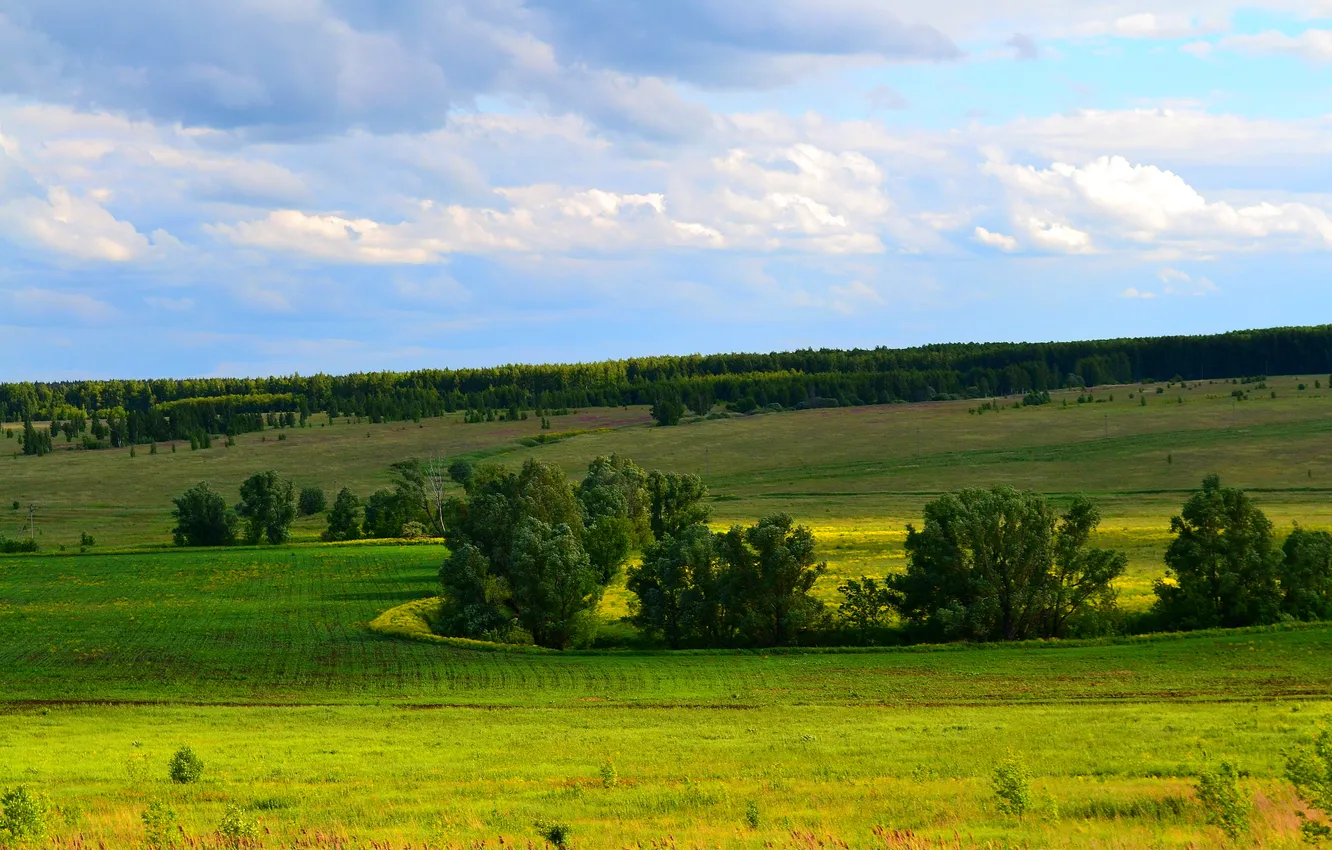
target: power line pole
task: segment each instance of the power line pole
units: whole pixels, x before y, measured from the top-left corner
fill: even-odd
[[[31,541],[35,543],[35,520],[36,506],[34,503],[30,503],[28,507],[28,518],[27,523]]]

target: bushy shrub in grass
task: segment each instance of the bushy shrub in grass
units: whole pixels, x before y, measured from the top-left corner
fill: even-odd
[[[47,816],[50,808],[45,796],[24,785],[19,785],[5,791],[0,797],[0,836],[7,836],[14,841],[37,840],[45,836]]]
[[[570,835],[570,829],[568,825],[560,822],[537,822],[536,827],[539,835],[549,844],[559,848],[567,847]]]
[[[177,839],[180,832],[175,811],[168,805],[160,801],[152,801],[140,816],[145,830],[145,846],[151,850],[168,850],[177,846]]]
[[[198,782],[202,777],[204,766],[202,761],[189,746],[185,745],[179,748],[172,757],[169,763],[169,775],[172,782],[178,784],[190,784]]]
[[[218,833],[221,837],[223,845],[230,848],[244,848],[254,845],[258,840],[259,832],[257,822],[248,816],[244,810],[239,806],[233,804],[228,806],[218,828]]]
[[[1021,821],[1032,806],[1033,801],[1030,774],[1024,765],[1015,758],[1010,757],[997,767],[992,776],[992,789],[998,800],[998,808],[1001,813],[1015,816]]]
[[[1196,788],[1197,797],[1204,810],[1206,821],[1210,824],[1216,826],[1232,840],[1248,831],[1251,802],[1239,785],[1239,771],[1229,762],[1222,762],[1217,770],[1200,774]]]

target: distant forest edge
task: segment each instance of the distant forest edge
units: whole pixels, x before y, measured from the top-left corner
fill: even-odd
[[[364,417],[372,421],[420,419],[458,411],[542,410],[655,403],[671,399],[701,413],[720,402],[741,410],[776,404],[788,407],[881,404],[999,395],[1140,381],[1332,372],[1332,325],[1228,332],[1224,334],[1037,343],[954,343],[901,349],[805,350],[764,354],[730,354],[647,357],[584,364],[512,365],[488,368],[252,378],[219,378],[0,383],[0,416],[6,422],[107,420],[112,444],[186,438],[199,433],[237,434],[260,429],[269,413],[303,421],[311,413]]]

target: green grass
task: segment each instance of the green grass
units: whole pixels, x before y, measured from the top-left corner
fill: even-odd
[[[0,458],[0,534],[18,530],[10,501],[38,501],[44,555],[0,558],[0,788],[27,781],[63,807],[53,824],[57,847],[136,847],[144,838],[139,816],[151,799],[169,799],[191,837],[213,831],[228,803],[245,805],[266,827],[265,846],[336,846],[327,835],[406,846],[536,841],[535,820],[570,822],[576,847],[815,847],[792,830],[835,836],[855,847],[925,847],[872,838],[873,827],[908,828],[956,846],[1147,848],[1221,846],[1192,797],[1189,777],[1225,758],[1239,763],[1256,798],[1254,833],[1243,846],[1298,847],[1292,792],[1280,779],[1282,751],[1332,718],[1332,625],[1055,644],[789,652],[487,652],[379,636],[367,624],[386,609],[434,594],[441,546],[382,544],[186,550],[169,548],[170,498],[201,478],[230,493],[248,473],[271,467],[305,485],[370,491],[386,482],[387,464],[408,456],[543,457],[577,474],[594,455],[619,450],[649,467],[699,471],[713,488],[718,525],[784,509],[814,527],[831,569],[815,592],[831,602],[840,578],[900,569],[903,531],[934,492],[1006,481],[1063,497],[1082,490],[1098,497],[1106,515],[1100,540],[1131,555],[1120,595],[1130,608],[1146,605],[1168,536],[1168,518],[1208,470],[1249,489],[1277,523],[1332,527],[1329,390],[1298,392],[1287,378],[1235,405],[1225,383],[1149,396],[1147,408],[1117,387],[1114,402],[968,414],[975,402],[813,411],[649,428],[645,410],[593,410],[556,421],[557,430],[589,432],[533,448],[518,441],[539,434],[538,422],[464,426],[455,418],[375,426],[347,424],[241,437],[232,450],[59,452],[47,458]],[[1020,823],[997,813],[986,777],[1011,752],[1033,768],[1041,811]],[[165,782],[167,757],[188,742],[209,765],[203,785],[184,789]],[[616,584],[601,605],[608,622],[627,613],[628,595]],[[610,757],[621,782],[604,789],[598,771]],[[77,553],[81,530],[98,536],[99,547]],[[318,519],[299,524],[297,539],[313,540]],[[751,802],[761,816],[758,829],[744,823]]]

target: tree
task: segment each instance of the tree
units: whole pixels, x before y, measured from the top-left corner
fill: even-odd
[[[678,425],[684,413],[684,404],[676,398],[662,398],[655,402],[651,409],[651,416],[656,422],[658,426],[673,426]]]
[[[709,516],[709,509],[703,502],[709,492],[698,475],[686,473],[666,473],[654,471],[648,475],[646,483],[649,500],[649,526],[654,538],[660,540],[667,536],[677,536],[681,531],[694,525],[707,523]]]
[[[808,594],[817,578],[826,571],[826,563],[816,563],[814,535],[807,527],[797,526],[788,514],[774,514],[749,527],[734,526],[719,538],[718,547],[726,571],[730,605],[740,610],[741,633],[747,640],[762,645],[782,646],[791,642],[798,631],[812,623],[822,609],[822,604]]]
[[[889,588],[870,577],[862,577],[858,579],[849,579],[837,588],[843,599],[839,606],[839,612],[844,622],[862,635],[867,634],[871,629],[883,626],[891,609],[892,594]]]
[[[1239,771],[1230,763],[1222,762],[1217,770],[1204,772],[1198,778],[1196,792],[1208,823],[1217,827],[1229,838],[1234,840],[1249,829],[1251,798],[1239,787]]]
[[[1053,566],[1047,600],[1043,634],[1047,637],[1062,637],[1068,634],[1071,621],[1093,609],[1108,610],[1116,606],[1116,593],[1112,583],[1123,574],[1127,566],[1127,555],[1122,552],[1089,547],[1089,540],[1100,524],[1100,513],[1096,505],[1083,495],[1074,498],[1068,512],[1061,516],[1055,532]]]
[[[581,547],[573,529],[567,524],[552,526],[540,519],[530,516],[525,518],[515,537],[513,550],[511,583],[519,620],[531,633],[539,645],[562,649],[592,628],[591,616],[601,596],[603,586],[586,553]]]
[[[301,489],[298,500],[299,512],[301,516],[312,516],[323,512],[326,508],[326,499],[324,491],[320,488],[312,487]]]
[[[1082,497],[1075,498],[1069,512],[1059,517],[1043,496],[1002,486],[989,489],[965,489],[926,504],[924,528],[909,527],[905,546],[909,563],[905,573],[887,578],[898,614],[916,629],[935,639],[1006,640],[1066,636],[1079,618],[1094,609],[1114,606],[1113,580],[1122,573],[1127,559],[1120,553],[1091,548],[1087,545],[1100,520],[1094,504]]]
[[[360,539],[361,533],[361,506],[359,498],[344,486],[337,495],[332,508],[327,517],[327,527],[321,536],[323,540],[329,542]]]
[[[706,527],[699,525],[684,530],[678,537],[669,536],[649,546],[644,552],[642,563],[629,570],[626,587],[637,599],[633,617],[634,623],[645,632],[676,650],[688,642],[714,646],[722,645],[721,607],[716,580],[717,560],[713,535]]]
[[[1287,538],[1282,548],[1283,557],[1279,570],[1279,582],[1282,595],[1282,613],[1299,620],[1332,619],[1332,535],[1325,531],[1309,531],[1297,526]]]
[[[235,512],[246,521],[245,540],[253,546],[265,539],[272,544],[281,544],[290,538],[290,527],[296,516],[295,494],[292,482],[279,478],[276,472],[272,470],[255,474],[242,483],[240,490],[241,500]]]
[[[372,494],[366,501],[364,507],[364,536],[372,538],[401,538],[404,526],[410,521],[408,504],[399,491],[385,489],[380,489]]]
[[[1202,489],[1191,496],[1179,515],[1171,518],[1171,531],[1175,536],[1165,554],[1168,581],[1157,580],[1155,587],[1157,598],[1154,609],[1165,627],[1189,630],[1214,627],[1235,627],[1276,621],[1281,610],[1281,598],[1277,578],[1281,556],[1274,543],[1271,523],[1242,490],[1222,487],[1216,474],[1205,477]]]
[[[175,507],[171,515],[177,520],[172,535],[176,546],[226,546],[235,543],[238,520],[236,512],[228,506],[224,497],[213,491],[206,482],[202,482],[187,490],[181,497],[173,500]]]

